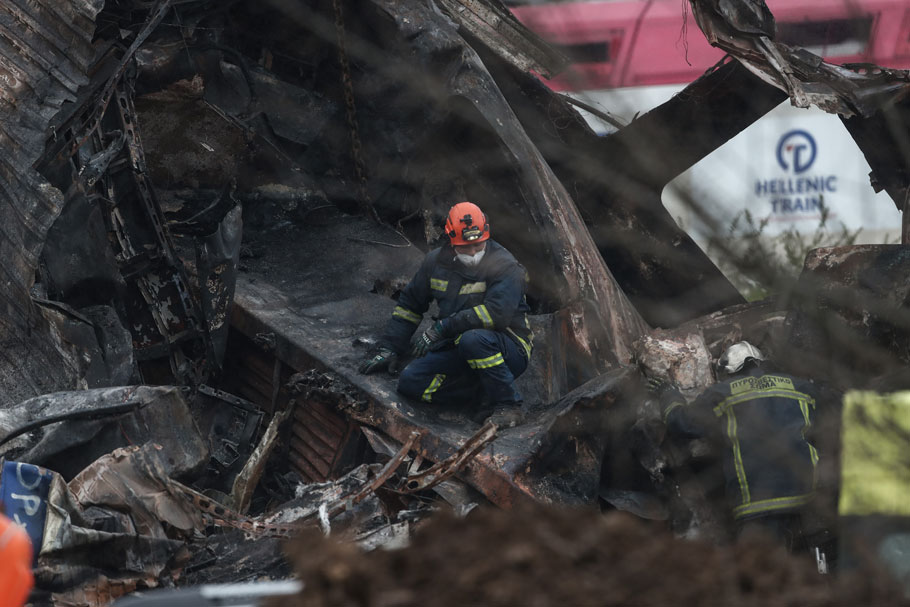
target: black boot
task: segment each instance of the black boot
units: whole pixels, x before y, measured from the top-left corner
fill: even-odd
[[[494,405],[493,411],[487,420],[501,428],[509,428],[514,427],[520,424],[524,421],[524,414],[521,401],[510,401],[506,402],[501,402]]]

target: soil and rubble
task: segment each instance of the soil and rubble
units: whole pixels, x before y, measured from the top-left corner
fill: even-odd
[[[833,581],[819,575],[812,561],[793,557],[766,537],[751,537],[735,545],[722,547],[700,540],[679,541],[664,526],[620,512],[607,513],[527,507],[508,511],[485,509],[462,518],[442,513],[421,527],[406,550],[363,552],[348,543],[325,538],[309,533],[289,548],[289,555],[305,588],[297,597],[276,599],[267,604],[276,607],[346,605],[370,606],[389,605],[519,605],[763,606],[908,605],[900,590],[888,577],[874,569],[844,575]]]
[[[11,0],[0,6],[0,203],[4,346],[0,364],[0,500],[27,529],[37,548],[33,604],[96,607],[149,589],[301,577],[305,589],[275,605],[555,604],[904,604],[903,596],[875,559],[835,576],[820,576],[812,559],[789,556],[759,537],[733,546],[719,508],[666,453],[659,413],[643,387],[645,375],[671,379],[691,398],[715,380],[713,365],[725,347],[744,338],[756,344],[782,367],[817,380],[826,396],[820,407],[820,514],[836,532],[840,402],[847,389],[897,389],[910,364],[906,245],[870,245],[813,251],[798,282],[767,301],[748,303],[664,209],[659,195],[668,182],[786,99],[839,113],[873,168],[873,182],[905,210],[910,174],[898,151],[907,134],[910,78],[903,71],[854,71],[773,41],[773,31],[742,37],[735,15],[693,0],[703,34],[733,55],[672,99],[605,138],[594,135],[571,104],[535,76],[565,69],[566,59],[521,25],[499,1],[343,0],[304,2],[233,0]],[[393,378],[355,372],[425,251],[439,243],[441,218],[455,200],[472,200],[493,218],[493,232],[528,268],[536,353],[518,386],[525,395],[525,424],[505,430],[489,425],[475,408],[422,407],[397,395]]]

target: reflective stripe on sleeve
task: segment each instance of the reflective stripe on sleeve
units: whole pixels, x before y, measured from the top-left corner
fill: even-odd
[[[502,353],[497,353],[494,355],[480,359],[469,359],[466,361],[471,368],[476,369],[485,369],[504,364],[504,359]]]
[[[448,286],[448,281],[446,280],[431,278],[430,281],[430,285],[432,290],[440,291],[445,292]]]
[[[401,306],[396,306],[392,314],[393,317],[398,317],[413,323],[418,324],[422,321],[422,316],[415,313]]]
[[[473,309],[481,321],[484,328],[489,329],[493,329],[494,325],[493,321],[485,305],[482,304],[473,308]]]
[[[431,402],[433,394],[437,391],[442,384],[445,379],[446,375],[444,374],[436,374],[430,384],[427,388],[423,393],[421,399],[426,402]]]
[[[475,282],[473,283],[467,283],[462,286],[459,291],[459,295],[473,294],[478,293],[485,293],[487,286],[486,282]]]

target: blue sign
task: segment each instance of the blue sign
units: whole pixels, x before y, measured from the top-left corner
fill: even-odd
[[[790,175],[768,179],[759,179],[755,181],[754,193],[757,198],[767,200],[770,205],[770,215],[777,217],[805,218],[819,217],[826,206],[826,196],[838,192],[838,176],[831,174],[806,174],[816,161],[818,151],[816,141],[809,132],[801,129],[795,129],[784,134],[777,143],[776,158],[779,166]]]
[[[813,137],[807,132],[803,130],[793,130],[783,135],[777,146],[777,162],[784,170],[799,174],[808,170],[815,161],[817,153],[817,146]]]
[[[31,539],[35,561],[41,548],[47,511],[47,499],[52,478],[52,473],[36,466],[26,463],[6,461],[3,465],[0,481],[0,499],[4,505],[6,516],[23,527]]]

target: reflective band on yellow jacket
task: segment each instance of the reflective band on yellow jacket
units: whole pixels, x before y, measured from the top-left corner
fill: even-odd
[[[467,362],[470,367],[474,369],[485,369],[497,366],[497,365],[504,364],[504,358],[502,353],[493,354],[495,355],[480,359],[468,359]]]

